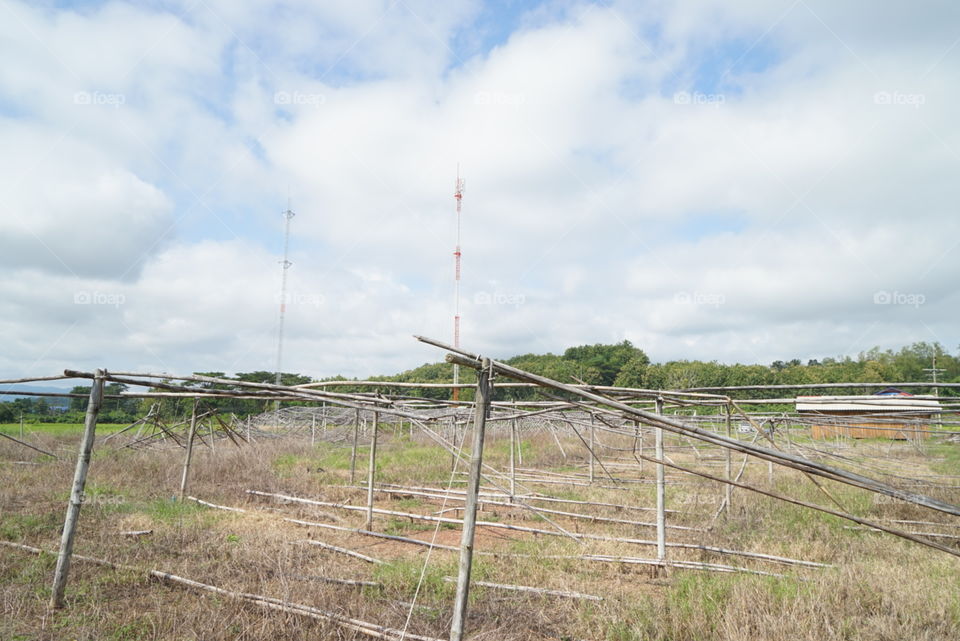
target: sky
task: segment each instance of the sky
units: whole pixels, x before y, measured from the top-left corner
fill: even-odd
[[[53,375],[66,368],[177,373],[271,371],[276,368],[280,302],[287,302],[282,370],[315,376],[392,374],[443,357],[438,350],[415,342],[414,333],[452,342],[454,306],[455,185],[458,169],[466,185],[462,203],[461,345],[493,358],[629,339],[655,360],[693,359],[754,363],[844,355],[928,340],[957,350],[960,264],[960,120],[960,4],[814,0],[567,1],[267,0],[31,1],[0,1],[0,378]],[[280,297],[286,208],[292,208],[287,295]]]

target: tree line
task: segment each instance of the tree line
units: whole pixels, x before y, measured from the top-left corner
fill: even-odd
[[[929,381],[935,361],[939,381],[960,383],[960,350],[955,357],[938,343],[917,342],[897,350],[874,348],[855,356],[827,357],[803,362],[798,359],[761,364],[724,364],[716,361],[680,360],[653,364],[644,351],[626,340],[615,344],[599,344],[570,347],[561,354],[522,354],[503,360],[509,365],[563,382],[657,389],[822,383],[884,383]],[[18,421],[21,411],[29,422],[81,422],[87,398],[73,398],[67,412],[56,411],[42,398],[21,398],[0,404],[0,424]],[[101,417],[104,422],[125,423],[144,415],[158,401],[160,415],[168,419],[189,414],[192,399],[125,399],[106,399]],[[367,380],[421,383],[452,383],[452,366],[442,362],[424,364],[398,374],[371,377]],[[205,406],[217,408],[221,413],[245,416],[269,410],[273,401],[250,399],[204,400]],[[425,398],[450,399],[449,389],[391,389],[397,394]],[[529,400],[537,395],[533,389],[497,389],[496,400]],[[233,379],[249,382],[274,383],[275,373],[256,371],[236,374]],[[791,394],[772,390],[732,393],[733,397],[772,398]],[[285,386],[319,381],[302,374],[284,373],[280,379]],[[344,385],[334,388],[338,393],[373,392],[370,387]],[[473,384],[477,377],[471,368],[460,368],[460,383]],[[175,385],[219,389],[227,388],[224,384],[167,382]],[[128,389],[124,385],[110,384],[105,387],[105,394],[117,394]],[[830,394],[857,394],[862,389],[832,389]],[[89,386],[76,386],[70,391],[75,394],[89,394]],[[197,372],[210,377],[227,378],[225,372]],[[947,389],[940,392],[941,396],[960,396],[960,392]],[[461,399],[472,400],[472,389],[463,389]],[[340,375],[322,381],[350,381]],[[929,390],[912,390],[918,394]]]

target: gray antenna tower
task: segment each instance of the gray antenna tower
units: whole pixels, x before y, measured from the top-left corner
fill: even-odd
[[[292,219],[295,215],[291,209],[288,199],[288,209],[282,213],[285,218],[284,253],[283,258],[280,262],[282,269],[282,274],[281,289],[279,305],[279,321],[275,384],[281,384],[283,342],[287,297],[287,271],[292,264],[288,259],[289,242],[290,232],[290,224]],[[279,401],[275,401],[275,408],[279,408]]]

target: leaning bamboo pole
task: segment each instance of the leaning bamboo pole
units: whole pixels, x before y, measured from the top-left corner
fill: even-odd
[[[272,609],[334,623],[342,627],[376,638],[421,641],[443,641],[436,638],[419,635],[349,617],[310,606],[257,594],[234,591],[208,584],[160,570],[147,570],[88,556],[74,555],[75,560],[98,565],[116,570],[129,571],[145,574],[151,578],[203,592],[210,593]],[[0,545],[40,555],[51,553],[35,547],[1,540]]]
[[[343,526],[286,517],[279,517],[274,514],[215,504],[193,497],[187,498],[209,508],[245,514],[277,518],[281,521],[298,525],[354,534],[453,552],[459,552],[459,547],[407,537]],[[654,565],[666,565],[671,567],[728,573],[733,572],[767,576],[782,577],[786,575],[742,567],[696,561],[665,560],[592,554],[583,555],[549,555],[541,558],[592,561],[611,563]],[[532,558],[531,554],[480,551],[474,553],[485,556],[513,558]],[[827,564],[806,563],[812,567],[832,567]],[[702,546],[681,546],[702,550]]]
[[[93,447],[98,416],[101,407],[105,374],[104,370],[98,369],[91,388],[85,419],[84,432],[81,440],[71,493],[64,524],[51,593],[50,605],[54,610],[63,607],[66,586],[71,560],[77,523],[84,498],[85,484]]]
[[[491,398],[491,384],[492,372],[489,359],[483,359],[481,368],[478,372],[475,397],[474,430],[470,466],[470,478],[467,490],[460,549],[457,583],[450,634],[450,641],[462,641],[467,617],[467,604],[471,577],[478,497],[481,479],[485,426]]]
[[[904,491],[871,478],[830,466],[807,460],[789,453],[729,439],[713,432],[635,408],[627,404],[570,386],[548,378],[526,372],[497,361],[492,361],[492,366],[496,372],[515,379],[539,383],[547,387],[589,400],[643,421],[653,426],[659,426],[670,432],[688,435],[702,441],[743,452],[766,461],[771,460],[781,465],[824,478],[857,487],[956,516],[960,516],[960,507],[928,496]],[[432,339],[417,337],[421,341],[450,351],[445,360],[476,368],[480,366],[476,355]]]
[[[574,539],[616,542],[647,546],[657,546],[657,541],[624,537],[616,537],[586,533],[565,533],[493,521],[478,521],[475,525],[491,528],[536,534],[542,534],[554,536],[567,536]],[[713,553],[751,558],[789,565],[800,565],[810,567],[827,567],[827,564],[747,551],[727,549],[713,546],[690,543],[666,542],[667,547],[699,550]],[[255,490],[245,490],[248,494],[341,509],[348,511],[366,511],[366,507],[346,505],[339,503],[320,501],[294,496]],[[375,508],[375,513],[427,521],[463,525],[463,519],[452,518]]]

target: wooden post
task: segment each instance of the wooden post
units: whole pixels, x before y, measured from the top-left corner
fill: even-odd
[[[725,476],[728,481],[733,480],[732,463],[732,450],[729,448],[725,448]],[[726,404],[726,434],[727,438],[732,438],[732,412],[731,403]],[[728,483],[724,485],[726,511],[729,515],[732,506],[731,502],[732,498],[732,490],[733,486]]]
[[[635,420],[635,436],[633,450],[635,456],[639,447],[641,455],[643,452],[643,447],[641,427],[640,422]],[[639,460],[639,470],[642,475],[644,466],[644,461],[641,457]]]
[[[665,469],[663,464],[664,456],[663,430],[658,426],[655,430],[655,443],[657,463],[656,468],[656,498],[657,554],[658,560],[662,562],[666,560],[666,534],[665,511]],[[659,396],[656,400],[656,414],[663,415],[663,398]]]
[[[369,456],[368,471],[367,496],[367,517],[364,529],[368,530],[372,530],[373,516],[374,490],[374,486],[376,459],[377,438],[378,432],[378,420],[379,416],[378,412],[373,412],[373,424]]]
[[[188,484],[188,480],[196,431],[196,423],[198,399],[194,399],[194,402],[191,416],[185,456],[180,487],[179,500],[182,503],[185,497]]]
[[[519,431],[519,419],[517,419],[517,441],[516,445],[517,449],[517,457],[518,465],[523,466],[522,441],[522,437]]]
[[[353,433],[353,439],[350,466],[350,483],[352,486],[355,482],[356,458],[357,454],[358,438],[358,433],[360,421],[360,411],[358,408],[355,413],[355,421]]]
[[[24,438],[24,424],[23,413],[21,410],[20,417],[20,423],[19,436],[22,441]]]
[[[63,529],[60,548],[55,571],[50,604],[51,608],[61,608],[64,604],[64,595],[70,566],[76,527],[84,497],[85,484],[93,447],[97,420],[102,402],[105,370],[97,369],[92,383],[85,419],[84,432],[81,440],[70,500],[68,506]]]
[[[311,416],[311,447],[315,447],[316,420],[316,416],[313,413]]]
[[[516,419],[512,419],[510,427],[510,502],[513,503],[516,492],[516,439],[517,441]]]
[[[595,424],[594,426],[595,419],[592,412],[590,416],[591,422],[589,437],[589,482],[593,483],[595,479],[594,459],[595,457]]]
[[[485,423],[489,409],[491,397],[490,381],[492,368],[489,358],[483,358],[482,367],[478,372],[475,402],[473,446],[471,457],[469,483],[466,495],[456,596],[449,640],[454,641],[462,641],[464,634],[464,627],[466,619],[476,520],[478,493],[480,484],[485,427]]]

